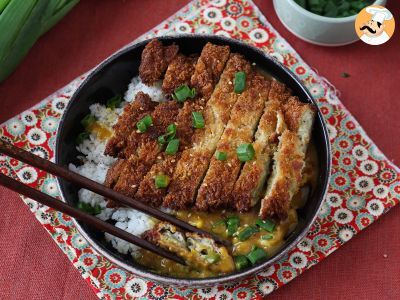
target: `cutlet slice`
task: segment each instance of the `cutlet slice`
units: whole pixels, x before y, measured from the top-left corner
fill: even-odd
[[[166,71],[169,64],[174,58],[177,55],[179,48],[176,44],[165,46],[157,39],[154,39],[147,44],[142,52],[141,59],[141,63],[139,67],[139,75],[143,83],[150,85],[154,84],[156,81],[160,80],[162,76]]]
[[[261,75],[251,72],[247,78],[245,91],[241,93],[232,109],[230,119],[218,143],[216,151],[227,153],[227,159],[224,161],[218,160],[214,155],[211,159],[210,165],[203,181],[198,191],[196,202],[196,207],[201,210],[206,210],[224,208],[232,201],[232,192],[235,183],[239,175],[242,163],[237,157],[236,150],[239,145],[252,143],[255,130],[262,114],[266,100],[267,100],[270,86],[270,82]]]
[[[207,43],[203,48],[200,56],[195,68],[195,71],[191,79],[191,86],[195,88],[197,92],[200,97],[210,98],[211,95],[221,75],[222,70],[223,70],[228,59],[229,58],[230,50],[229,46],[221,46],[215,45],[211,43]]]
[[[205,124],[205,128],[196,131],[193,137],[193,147],[189,149],[184,150],[175,170],[174,175],[163,203],[163,206],[177,209],[189,207],[195,200],[197,190],[201,183],[209,166],[210,160],[216,148],[218,142],[230,117],[230,113],[239,96],[234,91],[234,77],[236,72],[242,71],[249,75],[251,68],[250,64],[241,54],[231,54],[229,59],[218,83],[210,99],[207,103],[204,113]]]
[[[192,138],[194,131],[192,123],[192,111],[203,112],[206,104],[209,99],[203,90],[210,87],[210,82],[202,79],[205,78],[214,78],[211,82],[213,90],[222,72],[229,57],[229,48],[222,46],[213,45],[209,43],[203,48],[200,58],[197,61],[191,82],[200,92],[194,100],[186,101],[183,106],[179,111],[176,121],[177,127],[177,133],[176,137],[180,139],[180,148],[183,149],[192,145]],[[136,197],[155,206],[160,206],[168,189],[160,189],[155,187],[155,179],[156,175],[163,174],[172,178],[177,164],[181,156],[179,152],[174,155],[164,155],[153,165],[151,169],[143,179],[137,192]],[[166,78],[169,71],[169,68],[166,74]],[[203,75],[202,73],[208,73]]]
[[[131,131],[135,129],[134,125],[142,118],[146,115],[151,113],[154,109],[156,107],[157,103],[151,100],[150,96],[142,92],[136,94],[135,100],[125,106],[123,112],[119,118],[117,122],[113,127],[113,135],[108,141],[105,148],[105,154],[116,157],[117,156],[121,157],[121,151],[125,148],[128,136],[130,135]]]
[[[196,56],[185,56],[181,54],[177,54],[168,66],[167,70],[164,77],[162,85],[163,92],[166,94],[170,94],[177,88],[184,84],[188,85],[190,84],[190,80],[193,74],[198,57]]]
[[[157,138],[161,135],[164,134],[168,125],[175,122],[179,109],[179,104],[175,101],[169,101],[158,104],[151,116],[153,120],[153,125],[149,127],[147,131],[143,133],[134,131],[129,138],[128,144],[125,155],[128,157],[119,177],[117,182],[114,187],[115,190],[130,197],[133,197],[138,189],[141,181],[150,169],[163,149],[161,145],[157,142]]]
[[[269,172],[272,156],[277,146],[278,138],[282,133],[285,127],[284,117],[281,108],[281,103],[278,101],[268,101],[265,105],[265,109],[259,123],[257,131],[255,135],[255,140],[253,144],[255,152],[255,159],[245,163],[238,179],[235,184],[233,195],[233,205],[237,210],[242,212],[247,211],[252,207],[257,204],[261,196]]]
[[[277,101],[283,103],[291,96],[291,90],[284,84],[274,79],[271,84],[271,87],[269,97],[269,101]]]
[[[308,144],[310,140],[313,123],[315,115],[315,108],[310,104],[301,103],[297,97],[291,97],[284,107],[284,111],[285,119],[289,129],[282,134],[277,150],[274,155],[274,163],[272,173],[269,179],[267,190],[264,197],[261,202],[260,216],[264,218],[269,217],[280,219],[285,219],[293,197],[299,190],[301,183],[302,173],[305,163],[305,157]]]

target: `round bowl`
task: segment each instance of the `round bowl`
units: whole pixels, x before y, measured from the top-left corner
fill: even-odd
[[[359,40],[354,26],[357,15],[339,18],[334,18],[317,15],[303,8],[293,0],[273,0],[273,4],[278,17],[285,27],[293,34],[299,38],[310,43],[323,46],[340,46],[350,44]],[[386,4],[386,0],[377,0],[372,4],[384,6]]]
[[[105,241],[104,234],[93,229],[79,221],[73,220],[78,230],[98,252],[109,260],[122,268],[139,276],[162,283],[186,286],[205,286],[237,280],[261,271],[287,254],[305,235],[316,218],[328,186],[331,162],[330,145],[326,127],[322,114],[318,111],[312,137],[318,151],[319,172],[318,185],[308,200],[304,208],[298,211],[300,222],[296,229],[288,236],[282,249],[272,257],[260,264],[240,272],[218,277],[200,279],[176,278],[154,273],[135,262],[131,256],[120,254]],[[78,153],[75,146],[75,138],[83,129],[80,124],[80,120],[89,112],[89,106],[94,103],[105,101],[113,95],[124,93],[132,77],[138,74],[141,54],[148,41],[143,41],[116,53],[99,65],[86,79],[77,90],[69,102],[66,108],[59,125],[55,153],[55,160],[57,164],[67,166],[71,163],[77,163],[76,157]],[[262,51],[256,48],[239,41],[218,36],[196,35],[179,35],[175,36],[158,38],[165,44],[177,43],[181,52],[187,54],[199,52],[208,41],[217,44],[229,45],[232,52],[239,52],[283,82],[304,102],[311,102],[316,106],[310,94],[297,77],[280,63]],[[75,205],[78,198],[78,187],[62,179],[57,179],[60,189],[63,201]]]

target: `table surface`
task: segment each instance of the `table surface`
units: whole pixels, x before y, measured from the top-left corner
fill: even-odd
[[[184,0],[123,1],[106,1],[84,0],[51,31],[38,41],[23,62],[11,77],[0,85],[0,123],[35,104],[40,100],[96,65],[109,55],[165,19],[188,2]],[[283,27],[274,12],[271,0],[256,0],[255,2],[270,22],[291,44],[309,64],[330,81],[341,93],[341,99],[388,158],[400,165],[400,125],[398,96],[393,95],[400,76],[400,32],[396,33],[390,42],[379,47],[366,45],[360,42],[340,48],[326,48],[310,45],[296,38]],[[271,295],[271,299],[294,297],[298,299],[335,299],[339,298],[378,299],[392,299],[400,297],[399,248],[400,208],[395,208],[384,217],[325,260]],[[0,195],[2,203],[0,234],[1,243],[0,252],[0,299],[96,299],[95,295],[66,257],[32,215],[17,194],[0,187]],[[400,25],[400,1],[389,1],[388,7]],[[344,78],[340,76],[344,72],[350,73],[350,78]]]

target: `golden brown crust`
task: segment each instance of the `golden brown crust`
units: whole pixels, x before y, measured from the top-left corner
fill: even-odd
[[[289,130],[286,130],[281,136],[279,145],[274,157],[274,169],[269,181],[267,191],[265,196],[261,203],[260,216],[264,218],[269,217],[280,219],[286,219],[290,206],[290,202],[293,197],[298,191],[301,182],[302,172],[304,165],[305,154],[301,150],[301,142],[296,133]]]
[[[203,48],[200,56],[195,68],[195,71],[191,79],[191,86],[195,88],[199,96],[209,98],[213,91],[215,86],[218,81],[227,61],[229,57],[230,51],[229,46],[220,46],[209,43],[207,43]]]
[[[234,92],[232,83],[236,72],[240,71],[244,71],[248,74],[251,68],[249,63],[240,54],[231,54],[229,59],[219,81],[209,101],[204,112],[204,116],[206,127],[196,131],[193,137],[193,147],[184,151],[179,161],[169,188],[168,193],[163,202],[164,206],[172,208],[186,208],[192,205],[198,188],[201,183],[209,165],[210,160],[213,154],[224,129],[226,123],[228,122],[231,110],[238,97]]]
[[[157,104],[151,100],[150,96],[142,92],[138,92],[136,96],[134,101],[126,105],[123,112],[119,118],[117,122],[113,127],[113,136],[109,140],[106,145],[105,150],[106,155],[114,156],[119,156],[120,152],[126,147],[127,136],[128,137],[132,131],[136,129],[134,125],[142,118],[153,111]]]
[[[271,162],[271,157],[278,143],[278,138],[281,134],[278,129],[278,120],[277,116],[281,113],[281,102],[274,100],[266,102],[264,112],[260,120],[253,145],[256,153],[254,161],[250,161],[245,163],[238,179],[235,184],[233,195],[233,206],[239,211],[247,211],[259,201],[268,175]]]
[[[179,53],[171,62],[168,66],[167,70],[163,79],[162,88],[165,94],[171,94],[174,90],[180,86],[185,84],[190,85],[190,80],[194,71],[195,67],[198,57],[194,56],[187,57]]]
[[[179,48],[176,44],[165,46],[157,39],[153,39],[146,45],[142,53],[141,58],[141,63],[139,69],[139,74],[142,81],[146,84],[150,85],[161,79],[162,76],[165,72],[169,64],[178,52]]]
[[[237,159],[236,150],[239,145],[245,143],[252,143],[254,133],[264,108],[264,104],[268,97],[270,83],[261,75],[254,73],[250,73],[246,82],[246,87],[245,91],[241,93],[232,110],[230,115],[230,119],[217,145],[217,151],[225,152],[227,155],[227,161],[221,161],[212,156],[210,165],[202,184],[199,189],[196,201],[196,207],[201,210],[224,208],[230,203],[232,203],[232,191],[235,183],[239,175],[242,163]]]
[[[271,87],[269,96],[269,100],[272,101],[278,101],[282,103],[286,102],[286,101],[291,95],[291,90],[284,84],[274,79],[271,84]]]

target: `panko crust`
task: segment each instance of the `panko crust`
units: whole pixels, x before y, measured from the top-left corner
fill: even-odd
[[[227,61],[229,57],[230,51],[229,46],[221,46],[215,45],[211,43],[207,43],[203,48],[200,56],[195,67],[195,71],[191,78],[191,86],[195,88],[199,96],[209,98],[213,92],[215,86],[219,80],[222,72],[225,67]]]
[[[281,137],[277,151],[274,157],[275,163],[273,173],[270,178],[266,194],[261,202],[260,217],[265,218],[269,217],[282,220],[287,217],[291,199],[298,192],[301,181],[302,171],[304,167],[305,155],[301,150],[301,142],[296,133],[289,130],[285,130]]]
[[[229,59],[218,83],[210,99],[207,103],[204,116],[206,127],[195,131],[193,138],[193,147],[184,151],[179,161],[169,188],[168,193],[164,200],[164,206],[172,208],[186,208],[191,206],[195,200],[197,190],[200,185],[207,170],[212,156],[226,124],[229,120],[230,112],[238,97],[233,90],[233,82],[235,73],[239,71],[244,71],[248,74],[251,69],[250,63],[240,54],[231,54]]]
[[[230,115],[230,119],[217,145],[217,151],[225,152],[227,155],[227,161],[219,161],[215,156],[211,158],[210,165],[198,193],[196,201],[196,209],[205,210],[224,208],[232,206],[232,191],[241,169],[242,163],[238,160],[236,152],[237,147],[241,144],[248,143],[252,143],[254,133],[264,108],[264,105],[268,97],[270,82],[261,75],[253,71],[247,75],[246,89],[241,93],[233,107]]]
[[[122,157],[122,151],[126,146],[127,139],[131,132],[136,129],[134,125],[142,118],[146,115],[151,113],[157,105],[157,103],[151,100],[150,96],[142,92],[136,94],[135,100],[128,104],[124,107],[124,111],[118,119],[117,123],[113,127],[113,135],[108,141],[105,148],[105,154],[115,157]]]
[[[167,70],[164,77],[162,85],[163,92],[168,95],[174,92],[174,90],[184,84],[189,85],[191,78],[193,74],[198,57],[196,56],[185,56],[181,54],[177,54],[168,66]]]
[[[160,80],[162,76],[166,71],[169,64],[174,58],[177,54],[180,48],[175,44],[164,46],[158,39],[153,39],[146,45],[142,53],[141,58],[141,62],[139,68],[139,75],[143,83],[150,85],[154,84],[156,81]]]

